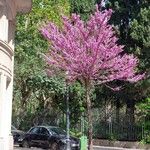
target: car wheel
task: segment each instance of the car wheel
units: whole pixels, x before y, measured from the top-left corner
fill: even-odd
[[[49,149],[54,150],[59,150],[58,147],[57,143],[55,142],[51,144],[51,148]]]
[[[22,147],[26,148],[30,148],[29,142],[25,140],[24,142],[23,140]]]
[[[63,144],[60,144],[59,146],[59,150],[66,150],[67,148],[67,146]]]
[[[23,147],[22,144],[19,144],[19,147]]]

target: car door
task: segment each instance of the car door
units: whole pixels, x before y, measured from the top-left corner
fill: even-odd
[[[35,127],[31,129],[28,134],[29,134],[30,138],[29,140],[31,141],[29,141],[32,146],[38,146],[36,147],[40,146],[40,144],[38,140],[40,133],[40,127]]]
[[[39,139],[40,146],[44,147],[48,147],[49,145],[50,132],[44,127],[41,127],[40,130],[40,135],[38,141]]]

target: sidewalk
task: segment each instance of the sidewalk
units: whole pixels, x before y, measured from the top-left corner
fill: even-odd
[[[94,150],[145,150],[143,149],[136,149],[126,148],[112,147],[98,146],[94,146]],[[42,150],[44,149],[36,148],[21,148],[17,146],[15,146],[14,150]],[[148,149],[147,148],[147,150],[148,150]]]
[[[94,150],[145,150],[143,149],[139,149],[125,148],[117,147],[113,147],[99,146],[94,146]]]

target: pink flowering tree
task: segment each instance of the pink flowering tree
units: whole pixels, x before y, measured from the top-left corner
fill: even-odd
[[[48,71],[51,76],[55,72],[60,71],[64,72],[68,81],[72,82],[76,80],[80,80],[85,87],[86,91],[86,99],[88,116],[88,120],[89,126],[88,125],[89,139],[89,150],[92,150],[92,119],[91,104],[90,95],[92,86],[96,84],[105,84],[115,80],[121,80],[131,82],[136,82],[143,78],[144,74],[137,74],[136,70],[138,59],[132,55],[126,54],[125,53],[122,46],[117,44],[118,38],[117,38],[111,25],[107,24],[112,14],[112,10],[99,11],[98,7],[94,13],[87,22],[82,21],[79,15],[74,14],[69,18],[63,16],[63,25],[61,28],[51,22],[44,26],[41,31],[44,36],[50,43],[50,51],[45,55],[45,59],[48,65]]]

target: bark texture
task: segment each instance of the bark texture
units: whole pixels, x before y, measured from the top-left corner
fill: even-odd
[[[88,145],[88,150],[93,150],[93,137],[92,139],[93,133],[92,118],[92,114],[91,101],[90,96],[91,88],[90,83],[87,82],[86,85],[86,99],[87,107],[88,121],[88,140],[89,138]]]

